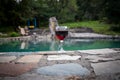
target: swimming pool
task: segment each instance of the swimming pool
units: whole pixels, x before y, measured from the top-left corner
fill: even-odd
[[[58,41],[46,40],[40,40],[38,41],[15,41],[0,43],[0,52],[34,52],[49,51],[57,51],[59,48],[59,43]],[[71,50],[69,51],[76,50],[82,50],[95,49],[110,48],[120,48],[120,40],[100,40],[84,39],[68,39],[64,41],[63,46],[64,50],[68,51]]]

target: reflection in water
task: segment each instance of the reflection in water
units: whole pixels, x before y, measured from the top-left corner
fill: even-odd
[[[28,41],[25,41],[21,42],[20,50],[21,49],[27,49],[28,47]]]
[[[25,49],[25,44],[27,43],[23,42],[22,41],[20,48],[21,49]]]
[[[56,43],[54,39],[51,43],[50,48],[51,51],[55,51],[55,47]]]
[[[64,51],[65,50],[61,47],[65,44],[62,44],[65,42],[60,43],[60,41],[52,40],[54,41],[49,42],[51,43],[50,46],[50,51],[56,51],[57,50],[60,54],[61,50],[63,53]],[[58,51],[59,49],[60,51]]]
[[[50,51],[54,51],[59,50],[60,47],[59,42],[60,41],[53,40],[51,41],[50,42],[50,46],[49,47]]]
[[[30,41],[22,41],[24,42],[18,41],[6,42],[5,44],[5,42],[1,44],[0,45],[0,52],[30,52],[45,51],[58,51],[60,47],[59,42],[60,41],[46,40],[32,40]],[[65,51],[68,50],[80,50],[95,49],[110,48],[120,48],[120,40],[89,40],[73,39],[68,39],[63,42],[64,44],[62,45]]]

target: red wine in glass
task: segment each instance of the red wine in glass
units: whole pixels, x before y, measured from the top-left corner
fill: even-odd
[[[62,40],[64,40],[67,35],[68,35],[68,31],[66,30],[57,30],[59,31],[55,31],[55,36],[56,34],[57,39]]]
[[[60,51],[59,49],[58,53],[62,53],[65,52],[62,46],[63,45],[63,41],[68,34],[68,30],[56,30],[55,32],[56,38],[60,40],[60,46],[59,44]]]

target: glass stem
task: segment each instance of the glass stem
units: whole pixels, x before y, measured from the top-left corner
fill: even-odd
[[[59,53],[64,53],[65,52],[63,48],[63,40],[60,40],[60,48],[58,52]]]

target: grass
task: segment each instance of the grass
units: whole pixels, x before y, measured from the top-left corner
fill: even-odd
[[[67,26],[70,28],[75,28],[86,27],[91,28],[95,31],[93,32],[104,34],[116,35],[120,35],[120,32],[118,32],[110,31],[110,26],[112,25],[104,23],[101,22],[101,23],[98,21],[81,21],[83,22],[79,22],[67,23],[66,23],[60,25],[64,26],[62,25]]]
[[[101,23],[98,21],[83,21],[79,22],[74,22],[59,24],[63,26],[68,26],[70,28],[75,28],[86,27],[91,28],[95,31],[94,32],[102,34],[106,34],[115,35],[120,35],[120,32],[116,32],[111,30],[110,29],[112,25],[111,24],[107,24],[102,22]],[[15,31],[13,26],[0,26],[0,32],[10,34]],[[43,28],[47,28],[49,27],[45,27]],[[41,26],[40,28],[42,28]]]

